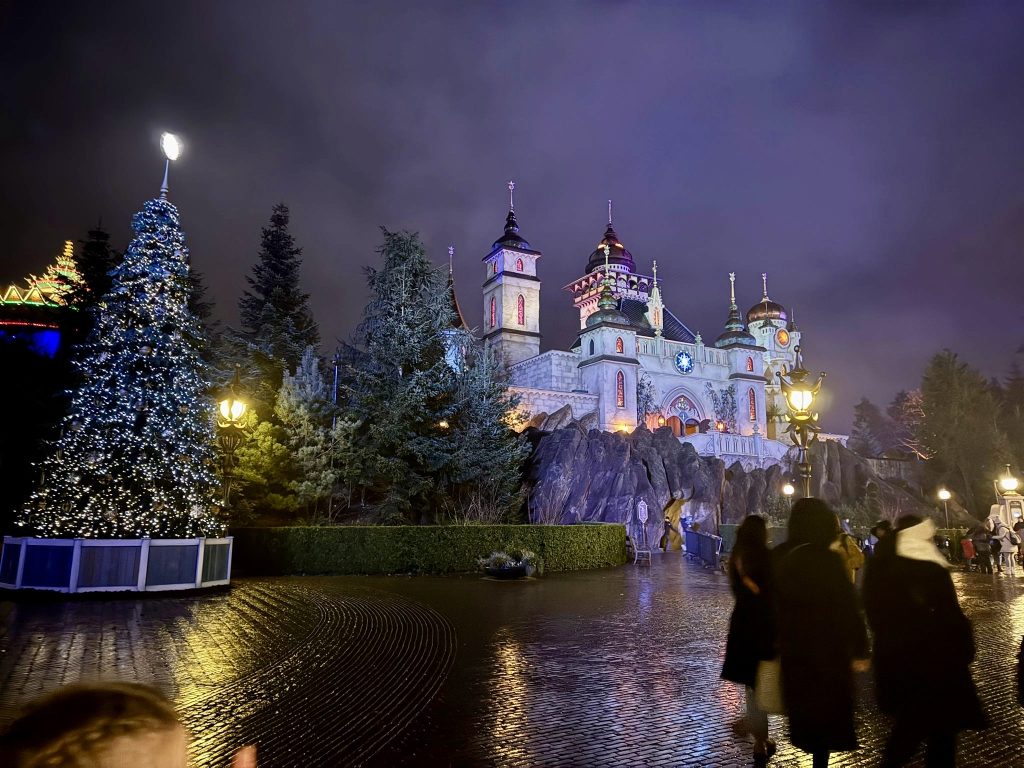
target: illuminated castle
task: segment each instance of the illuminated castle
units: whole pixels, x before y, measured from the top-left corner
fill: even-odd
[[[784,403],[775,373],[793,367],[801,334],[786,308],[768,297],[767,274],[762,274],[762,297],[742,316],[736,302],[734,273],[729,274],[730,302],[724,330],[709,344],[667,308],[654,261],[651,276],[638,272],[633,256],[621,241],[612,223],[610,201],[607,229],[588,257],[582,276],[565,286],[579,315],[580,331],[569,349],[540,352],[540,279],[538,263],[542,255],[520,232],[511,194],[514,184],[510,183],[510,203],[503,234],[484,257],[482,337],[502,356],[527,421],[539,425],[555,412],[580,422],[583,426],[609,431],[631,431],[642,422],[652,429],[668,425],[677,437],[693,443],[701,454],[727,457],[755,467],[779,462],[792,444],[776,438]]]

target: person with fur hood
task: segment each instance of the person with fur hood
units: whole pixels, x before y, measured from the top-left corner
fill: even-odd
[[[947,561],[934,543],[935,523],[916,516],[904,516],[897,523],[896,532],[884,542],[864,570],[863,601],[874,638],[873,664],[879,708],[893,719],[892,730],[883,754],[882,768],[893,768],[906,764],[924,740],[928,767],[955,766],[956,732],[966,729],[980,729],[988,726],[969,668],[976,652],[972,629],[958,602]]]

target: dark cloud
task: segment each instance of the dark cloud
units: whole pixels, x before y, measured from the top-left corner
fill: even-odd
[[[325,336],[348,336],[365,299],[359,268],[373,261],[379,225],[419,230],[440,263],[449,241],[457,245],[456,275],[465,311],[480,316],[481,258],[501,230],[507,178],[517,180],[517,209],[524,233],[543,254],[545,345],[560,348],[572,337],[577,320],[562,287],[577,276],[603,230],[606,198],[614,198],[618,231],[644,271],[656,257],[670,307],[710,339],[726,319],[727,271],[736,270],[744,304],[757,300],[760,272],[768,271],[771,297],[796,307],[811,365],[830,371],[827,427],[844,428],[861,393],[884,402],[897,388],[913,386],[929,354],[949,346],[990,374],[1001,374],[1024,338],[1020,306],[1024,233],[1023,136],[1024,6],[1000,3],[933,4],[407,3],[33,3],[0,9],[0,225],[4,234],[0,280],[41,268],[66,238],[79,238],[99,215],[126,241],[130,216],[160,183],[157,135],[167,128],[181,133],[187,147],[171,178],[196,265],[206,273],[223,317],[230,320],[272,203],[286,200],[306,256],[304,279]]]

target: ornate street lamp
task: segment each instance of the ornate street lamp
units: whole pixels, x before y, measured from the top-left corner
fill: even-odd
[[[247,412],[247,403],[238,395],[241,386],[237,367],[233,380],[224,392],[224,396],[219,402],[218,409],[217,432],[218,443],[223,453],[223,493],[222,508],[229,508],[232,476],[232,472],[235,464],[235,452],[246,436],[246,427],[245,416]]]
[[[948,505],[948,501],[951,497],[951,492],[947,489],[943,487],[938,490],[937,495],[939,499],[943,502],[945,515],[946,527],[948,530],[949,526]]]
[[[787,430],[798,449],[798,471],[802,480],[804,497],[811,497],[811,467],[807,459],[807,449],[816,439],[820,428],[817,423],[819,415],[811,410],[815,399],[820,390],[825,373],[821,373],[815,382],[809,381],[810,372],[803,367],[801,349],[799,345],[794,349],[796,357],[795,367],[787,372],[785,368],[777,374],[789,411],[784,417],[789,424]]]

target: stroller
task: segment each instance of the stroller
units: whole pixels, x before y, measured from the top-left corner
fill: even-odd
[[[965,537],[960,541],[963,557],[965,564],[965,570],[970,571],[977,571],[979,567],[976,560],[977,554],[973,542],[970,538]]]

